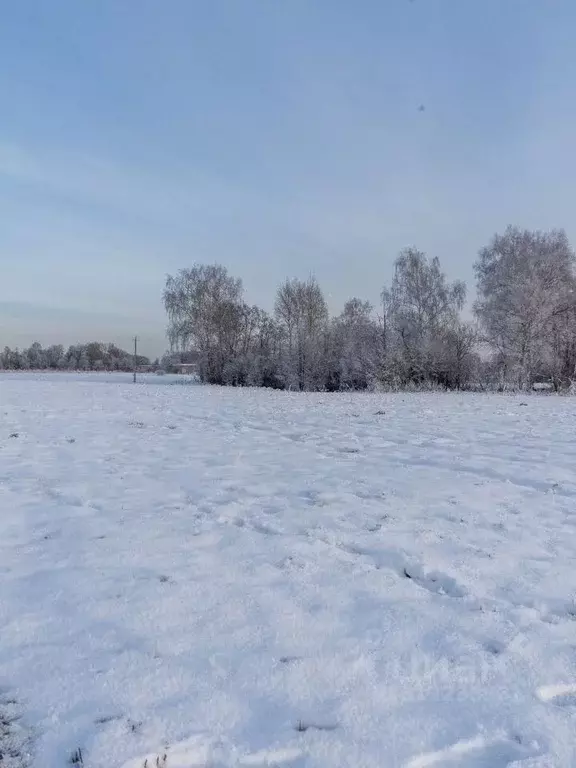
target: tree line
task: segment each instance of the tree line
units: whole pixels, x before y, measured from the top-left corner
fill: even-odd
[[[135,356],[111,343],[92,342],[84,344],[70,345],[66,351],[62,345],[54,345],[44,348],[39,342],[34,342],[28,349],[22,349],[6,347],[0,354],[0,369],[9,370],[63,370],[96,371],[133,371]],[[142,356],[137,356],[136,363],[140,366],[149,364],[149,358]]]
[[[173,351],[194,351],[201,381],[213,384],[316,391],[429,388],[464,389],[526,389],[538,381],[548,382],[557,390],[569,387],[576,376],[576,258],[564,230],[541,232],[510,227],[480,250],[475,266],[477,296],[471,321],[463,318],[467,289],[462,281],[449,282],[439,261],[414,248],[404,249],[396,259],[390,285],[383,287],[378,308],[359,298],[349,298],[340,314],[331,318],[322,288],[314,277],[286,279],[277,290],[272,314],[244,301],[243,283],[220,265],[197,264],[167,277],[163,297],[168,317],[168,337]]]

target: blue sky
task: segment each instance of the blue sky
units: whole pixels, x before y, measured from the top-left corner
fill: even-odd
[[[165,348],[161,295],[165,274],[198,261],[221,262],[244,280],[248,300],[271,309],[276,285],[287,276],[317,275],[335,312],[352,294],[376,302],[398,250],[411,244],[440,257],[449,277],[465,279],[473,293],[472,265],[478,248],[509,223],[535,228],[564,227],[575,240],[576,136],[576,2],[570,0],[168,0],[31,0],[3,4],[0,14],[0,345],[79,341],[94,337],[127,345],[134,332],[142,337],[143,350],[155,355]]]

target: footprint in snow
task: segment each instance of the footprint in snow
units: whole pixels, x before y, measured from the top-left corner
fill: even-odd
[[[337,729],[337,725],[334,723],[324,723],[305,721],[300,720],[295,724],[295,729],[297,732],[304,733],[310,730],[323,731],[328,732],[333,731]]]
[[[540,700],[545,703],[551,703],[557,706],[566,707],[576,707],[576,684],[569,684],[554,684],[542,686],[536,690],[537,695]]]
[[[501,735],[490,738],[480,735],[470,739],[459,741],[442,749],[425,753],[411,759],[405,764],[405,768],[430,768],[434,766],[441,768],[454,765],[467,766],[467,768],[505,768],[505,766],[516,765],[516,761],[536,757],[534,747],[524,745],[520,738]]]
[[[319,496],[318,492],[310,490],[303,490],[298,494],[301,500],[305,503],[310,506],[314,506],[321,505],[321,500]]]
[[[410,579],[422,588],[432,593],[458,598],[463,598],[466,594],[465,589],[458,584],[455,579],[439,571],[433,571],[425,573],[419,568],[412,566],[406,566],[403,573],[406,578]]]
[[[97,725],[106,725],[115,721],[121,720],[123,716],[116,714],[110,715],[104,715],[96,718],[93,722]]]
[[[251,528],[255,531],[264,535],[281,535],[281,532],[271,527],[264,524],[258,523],[253,523]]]
[[[276,567],[283,570],[287,570],[291,571],[295,570],[297,571],[306,569],[306,563],[300,558],[290,555],[288,555],[278,562]]]
[[[348,554],[360,557],[368,557],[372,562],[377,570],[387,568],[412,581],[420,587],[432,593],[457,598],[465,597],[467,593],[464,587],[458,584],[455,579],[439,571],[424,572],[421,566],[414,564],[407,564],[402,554],[396,551],[383,549],[375,550],[369,550],[352,543],[340,543],[335,545]]]
[[[494,656],[498,656],[506,651],[506,646],[503,642],[493,639],[485,642],[483,645],[485,652]]]
[[[214,766],[214,768],[223,768],[232,764],[240,767],[249,766],[265,768],[271,766],[293,766],[300,764],[301,750],[292,748],[267,749],[242,755],[237,755],[237,750],[226,744],[215,744],[201,736],[196,736],[178,744],[167,747],[158,752],[127,761],[121,768],[192,768],[192,766]]]

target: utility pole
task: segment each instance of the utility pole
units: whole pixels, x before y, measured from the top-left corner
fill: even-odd
[[[133,376],[133,383],[136,383],[137,365],[137,347],[138,337],[134,335],[134,358],[133,365],[134,369]]]

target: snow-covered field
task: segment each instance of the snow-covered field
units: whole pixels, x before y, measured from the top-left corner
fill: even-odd
[[[174,379],[149,377],[134,387],[129,376],[7,375],[0,380],[0,766],[32,765],[36,768],[63,768],[72,761],[90,768],[277,766],[284,768],[575,767],[576,758],[576,401],[568,398],[455,395],[308,395],[170,385]]]

